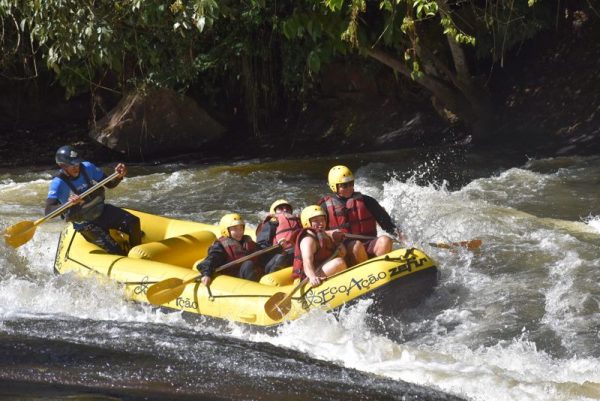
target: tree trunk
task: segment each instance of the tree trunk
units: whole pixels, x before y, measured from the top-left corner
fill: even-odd
[[[460,66],[460,72],[453,72],[434,55],[423,50],[419,52],[421,57],[433,63],[440,72],[439,77],[432,74],[426,74],[415,81],[430,91],[439,102],[434,102],[435,109],[440,112],[439,103],[463,122],[471,132],[475,140],[482,140],[491,134],[492,112],[491,102],[489,94],[475,79],[466,74],[466,63],[463,55],[457,53],[454,57],[458,58]],[[412,71],[399,59],[380,49],[374,48],[364,48],[363,50],[371,57],[410,79]],[[448,119],[447,113],[440,113],[442,117]]]

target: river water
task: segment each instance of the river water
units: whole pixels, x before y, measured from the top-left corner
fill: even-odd
[[[31,241],[16,250],[0,243],[0,398],[26,400],[132,399],[363,400],[530,400],[581,401],[600,398],[600,157],[567,157],[529,160],[500,152],[470,153],[463,149],[394,151],[316,159],[240,161],[217,165],[194,163],[131,165],[129,176],[107,195],[112,204],[173,217],[215,223],[226,212],[240,212],[254,225],[275,198],[286,198],[299,209],[327,193],[326,176],[331,165],[346,164],[355,171],[357,190],[375,197],[403,227],[411,244],[422,248],[439,263],[440,280],[433,292],[409,305],[386,305],[375,310],[367,298],[332,315],[317,312],[270,330],[156,310],[148,306],[124,301],[122,289],[109,281],[72,275],[56,276],[52,269],[57,240],[64,223],[58,220],[42,224]],[[46,191],[54,170],[40,168],[0,171],[0,228],[42,216]],[[483,239],[481,250],[452,252],[432,247],[427,243],[477,239]]]

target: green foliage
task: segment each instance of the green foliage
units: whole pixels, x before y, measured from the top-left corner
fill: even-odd
[[[111,77],[111,89],[123,90],[151,86],[186,89],[193,85],[197,94],[209,102],[237,109],[242,105],[252,126],[268,119],[283,97],[289,103],[304,100],[326,64],[352,52],[363,52],[374,47],[381,49],[403,61],[414,80],[431,73],[431,68],[421,58],[423,49],[449,63],[448,38],[481,57],[501,58],[513,46],[532,36],[553,19],[555,10],[548,1],[476,0],[448,3],[443,0],[281,0],[274,2],[263,0],[144,0],[0,0],[0,72],[7,76],[19,70],[24,77],[36,76],[45,67],[70,96],[104,85],[104,77]]]
[[[108,71],[118,77],[121,87],[146,85],[175,87],[184,85],[194,79],[197,73],[191,60],[197,48],[194,38],[212,25],[219,12],[217,2],[213,0],[196,0],[192,1],[176,0],[171,4],[156,0],[119,0],[115,1],[101,0],[30,0],[26,1],[2,0],[2,20],[14,19],[19,21],[19,40],[30,38],[32,52],[44,61],[48,69],[54,72],[58,82],[66,88],[68,97],[88,88],[96,81],[99,74]]]
[[[448,35],[452,38],[458,43],[466,44],[468,45],[475,46],[476,41],[474,36],[469,35],[459,31],[457,27],[449,17],[445,16],[440,19],[442,27],[444,28],[443,33],[444,35]]]
[[[385,48],[393,54],[402,54],[413,77],[421,77],[424,72],[415,66],[420,63],[418,47],[426,47],[432,52],[449,51],[442,49],[447,37],[459,44],[476,50],[475,54],[481,57],[493,56],[495,60],[516,44],[530,38],[545,27],[545,21],[552,20],[545,13],[551,6],[538,0],[529,0],[528,4],[506,0],[479,1],[471,0],[449,4],[441,0],[379,0],[373,3],[362,0],[325,0],[321,2],[299,1],[293,16],[283,21],[283,29],[287,40],[303,40],[312,39],[315,47],[322,46],[325,41],[330,42],[337,53],[346,53],[351,50],[377,46]],[[306,39],[303,35],[309,21],[313,30],[319,25],[319,34]]]

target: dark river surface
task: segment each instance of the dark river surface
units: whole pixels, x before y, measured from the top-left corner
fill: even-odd
[[[327,173],[331,166],[344,163],[354,169],[357,190],[375,197],[404,229],[411,244],[422,249],[437,261],[441,273],[437,287],[409,305],[379,305],[374,309],[372,299],[364,299],[333,314],[317,312],[269,330],[178,313],[168,313],[124,300],[122,288],[103,279],[53,274],[53,259],[63,222],[58,219],[41,225],[32,240],[17,250],[0,243],[0,400],[116,400],[120,399],[235,400],[527,400],[584,401],[600,398],[600,157],[569,157],[527,160],[500,152],[468,153],[464,150],[411,149],[327,158],[292,160],[254,160],[215,165],[193,163],[130,165],[130,174],[118,188],[108,191],[108,201],[116,205],[188,220],[215,223],[226,212],[240,212],[255,226],[274,199],[287,198],[299,210],[328,192]],[[47,188],[54,172],[53,168],[0,170],[0,228],[42,217]],[[481,250],[452,252],[432,247],[427,243],[477,239],[483,239]]]

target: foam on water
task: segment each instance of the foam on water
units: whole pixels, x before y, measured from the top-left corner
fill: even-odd
[[[514,169],[497,178],[503,185],[491,184],[488,190],[480,182],[451,193],[444,184],[419,186],[414,179],[403,181],[394,177],[380,187],[357,177],[357,190],[376,197],[395,219],[401,221],[410,239],[453,241],[484,237],[482,254],[461,253],[453,254],[425,247],[438,258],[442,271],[442,281],[437,292],[439,298],[446,292],[464,291],[449,304],[436,305],[436,300],[427,301],[432,314],[404,322],[403,332],[411,334],[408,341],[373,332],[368,325],[368,299],[343,310],[337,320],[333,315],[315,312],[281,327],[275,337],[250,333],[252,339],[298,350],[320,359],[333,361],[345,366],[436,388],[474,400],[530,400],[583,401],[600,399],[600,361],[596,355],[587,357],[570,349],[594,349],[594,344],[577,342],[585,334],[598,340],[598,303],[590,300],[587,313],[580,304],[582,266],[599,265],[588,245],[569,233],[581,231],[581,227],[557,220],[552,221],[488,202],[489,197],[495,202],[518,188],[528,188],[532,199],[554,176]],[[566,350],[555,355],[539,347],[535,341],[550,329]],[[528,315],[541,308],[538,322],[530,321]],[[499,262],[506,255],[513,255],[514,261]],[[242,330],[233,334],[242,338],[249,336]],[[493,244],[495,238],[502,238],[503,244]]]
[[[600,280],[600,262],[593,236],[580,237],[580,233],[600,233],[600,218],[595,214],[582,221],[542,218],[520,211],[518,205],[536,203],[537,198],[548,195],[548,188],[560,185],[559,174],[551,168],[529,171],[527,167],[510,169],[494,177],[476,179],[462,189],[451,191],[446,183],[422,183],[421,179],[432,166],[425,166],[411,177],[402,179],[392,174],[382,182],[368,177],[387,167],[377,162],[355,171],[357,190],[375,197],[402,226],[412,244],[420,247],[437,260],[441,272],[440,283],[430,298],[395,317],[381,316],[377,327],[398,326],[383,333],[372,326],[371,301],[366,299],[342,310],[338,315],[314,312],[278,328],[276,335],[267,335],[237,324],[230,324],[224,332],[236,338],[274,344],[355,369],[440,389],[471,400],[584,401],[600,399],[600,310],[597,284]],[[17,250],[3,248],[0,257],[0,329],[8,320],[58,316],[62,318],[162,324],[197,331],[197,326],[184,321],[179,313],[167,315],[153,311],[150,307],[125,301],[121,288],[107,281],[73,275],[55,276],[50,271],[59,234],[64,222],[49,222],[39,228],[33,240]],[[199,221],[215,222],[222,211],[232,211],[238,207],[237,201],[222,198],[233,183],[259,188],[264,185],[264,173],[270,180],[276,173],[259,172],[240,177],[225,170],[208,178],[192,169],[127,178],[127,186],[136,189],[129,194],[119,186],[112,192],[118,200],[139,198],[148,205],[162,205],[158,210],[190,216]],[[485,242],[479,252],[458,251],[454,253],[431,247],[426,243],[468,240],[480,237]],[[0,201],[22,192],[34,188],[42,199],[49,180],[40,180],[30,184],[0,183]],[[257,216],[269,205],[263,188],[247,212]],[[190,188],[190,181],[200,188],[201,183],[213,191],[205,196]],[[208,212],[189,212],[181,207],[183,197],[191,203],[188,207]],[[185,348],[185,344],[175,344],[165,339],[162,347]],[[289,193],[300,199],[302,195],[291,188]],[[195,200],[211,205],[202,208]],[[10,215],[1,206],[0,214]]]
[[[45,272],[35,271],[19,272],[22,274],[3,274],[4,278],[0,283],[0,320],[4,321],[32,317],[55,316],[68,319],[86,319],[177,324],[182,321],[179,313],[167,314],[158,313],[149,306],[126,301],[124,292],[118,285],[108,279],[104,280],[96,276],[84,277],[73,274],[68,274],[57,276],[48,273],[47,268]]]
[[[596,399],[600,394],[600,363],[597,359],[581,357],[559,360],[536,348],[535,343],[527,339],[527,332],[510,341],[502,341],[490,346],[473,349],[441,335],[435,344],[427,345],[414,341],[400,344],[384,335],[374,334],[367,325],[369,301],[361,301],[357,305],[343,310],[337,320],[330,314],[312,312],[298,320],[284,324],[275,337],[259,334],[245,333],[241,327],[235,335],[259,342],[268,342],[277,346],[294,349],[319,359],[331,361],[347,367],[442,390],[473,400],[483,400],[532,401],[537,400],[572,401],[584,401]],[[468,314],[458,313],[452,319],[469,319]]]
[[[595,230],[599,233],[600,233],[600,216],[590,216],[584,220],[584,222]]]

